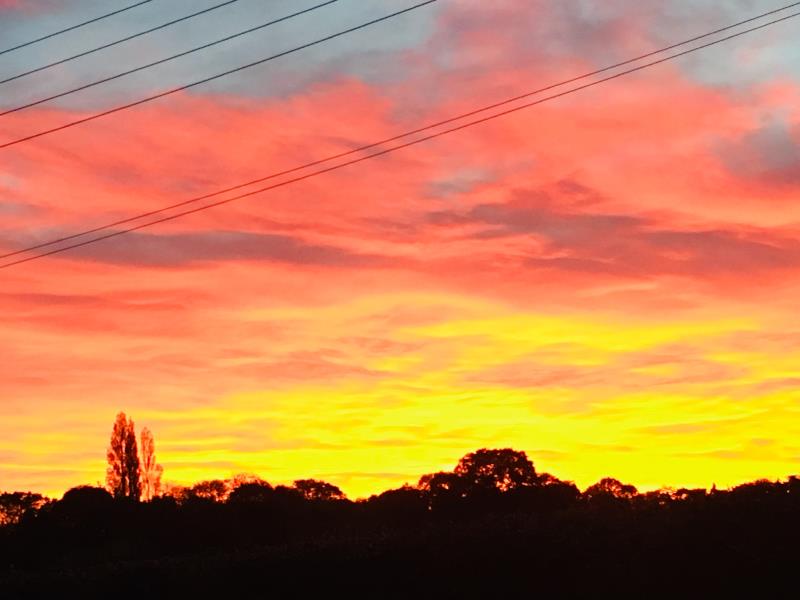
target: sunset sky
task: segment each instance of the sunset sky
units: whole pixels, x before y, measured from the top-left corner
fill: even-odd
[[[643,488],[724,485],[800,472],[800,20],[794,19],[688,56],[470,129],[329,174],[104,242],[0,271],[0,489],[60,494],[72,485],[103,483],[108,436],[120,409],[153,431],[165,480],[179,485],[249,471],[277,484],[305,476],[326,479],[356,498],[418,479],[421,474],[452,467],[463,454],[484,446],[525,450],[538,468],[584,487],[609,474]],[[772,0],[442,0],[381,24],[122,113],[0,150],[0,254],[237,184],[390,136],[659,48],[781,6]],[[415,4],[417,0],[345,0],[220,46],[54,102],[0,117],[0,144],[253,61]],[[212,13],[77,61],[0,86],[0,112],[317,4],[317,0],[242,0]],[[216,0],[156,0],[124,14],[0,57],[0,79],[220,2]],[[0,0],[0,50],[131,3],[124,0]]]

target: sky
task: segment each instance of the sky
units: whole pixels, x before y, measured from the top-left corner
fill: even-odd
[[[725,485],[800,472],[800,327],[796,319],[800,277],[800,57],[797,19],[431,142],[124,236],[0,271],[0,490],[34,490],[57,496],[73,485],[103,483],[107,441],[119,410],[153,431],[166,480],[177,485],[253,472],[276,484],[313,476],[339,485],[350,497],[362,497],[453,466],[462,455],[484,446],[525,450],[537,468],[584,487],[610,475],[642,488]],[[133,109],[0,150],[0,253],[49,240],[326,157],[590,71],[781,6],[766,0],[564,0],[443,0],[383,23]],[[340,1],[302,16],[150,70],[0,118],[0,144],[262,58],[415,4],[412,0]],[[196,19],[0,87],[0,106],[4,111],[300,10],[314,2],[241,0]],[[214,4],[218,1],[155,0],[118,16],[0,57],[0,80]],[[120,0],[0,0],[0,50],[128,4]]]

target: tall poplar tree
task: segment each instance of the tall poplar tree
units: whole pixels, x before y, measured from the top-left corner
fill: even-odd
[[[142,500],[148,501],[159,494],[161,486],[161,479],[164,468],[156,462],[154,438],[152,432],[146,427],[141,430],[141,463],[140,467],[142,495]]]
[[[134,421],[126,417],[125,412],[120,412],[117,416],[113,427],[107,455],[108,465],[106,477],[106,483],[108,491],[116,498],[126,498],[138,501],[141,495],[140,474],[140,467]]]

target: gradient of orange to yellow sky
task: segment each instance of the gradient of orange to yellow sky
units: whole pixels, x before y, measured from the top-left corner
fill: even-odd
[[[800,81],[796,23],[787,23],[693,56],[387,157],[74,252],[0,272],[0,489],[30,489],[56,495],[73,485],[103,481],[106,446],[115,414],[122,409],[153,432],[166,480],[179,484],[251,471],[274,483],[312,476],[334,482],[352,497],[363,496],[454,465],[461,455],[482,446],[526,450],[538,468],[585,486],[608,474],[640,487],[725,485],[763,477],[782,477],[800,471],[800,327],[797,323],[800,247]],[[177,201],[366,143],[680,40],[774,7],[772,2],[452,0],[257,70],[0,152],[0,253]],[[233,66],[413,3],[345,1],[229,47],[102,89],[2,118],[3,141]],[[297,3],[244,0],[232,10],[96,58],[2,87],[0,103],[5,108],[296,10]],[[178,2],[138,9],[101,27],[0,59],[0,75],[15,72],[213,3]],[[107,9],[107,2],[0,1],[0,46]]]

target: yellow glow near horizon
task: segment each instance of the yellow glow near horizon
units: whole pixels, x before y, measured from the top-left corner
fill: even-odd
[[[498,313],[495,305],[454,300],[453,319],[420,325],[398,325],[382,333],[399,349],[377,356],[364,356],[359,366],[375,375],[354,374],[329,385],[297,383],[268,390],[227,395],[183,412],[150,406],[131,412],[138,422],[155,430],[158,456],[166,469],[166,480],[184,485],[211,478],[227,478],[239,472],[253,472],[277,484],[305,477],[323,478],[341,486],[350,497],[361,497],[406,483],[414,484],[423,473],[452,468],[460,456],[479,447],[511,447],[527,451],[538,469],[586,486],[605,476],[614,476],[648,490],[660,486],[727,486],[758,477],[781,477],[793,472],[796,459],[786,441],[797,432],[798,411],[791,391],[778,390],[738,401],[735,389],[791,374],[791,357],[775,361],[753,352],[739,353],[726,350],[730,336],[760,331],[756,320],[700,318],[653,325],[632,320],[519,313],[489,318],[481,315]],[[315,315],[316,336],[337,338],[351,315],[378,310],[388,299],[376,297],[336,308],[342,316],[335,327],[324,310]],[[24,454],[46,461],[60,450],[67,433],[30,436],[23,446]],[[72,477],[82,473],[88,483],[101,481],[104,470],[101,452],[70,466]],[[444,297],[413,296],[418,308],[432,308],[447,302]],[[731,378],[714,370],[747,366]],[[694,347],[693,357],[684,357],[674,348]],[[36,470],[25,464],[5,466],[15,471]],[[275,318],[272,313],[247,318]]]
[[[413,356],[380,358],[365,366],[386,371],[379,381],[343,383],[334,387],[296,387],[290,390],[233,395],[212,408],[193,413],[193,417],[213,424],[222,431],[239,430],[247,435],[221,437],[215,448],[213,438],[202,440],[194,449],[181,451],[167,444],[161,448],[162,460],[186,466],[170,468],[170,478],[186,483],[203,478],[231,476],[231,470],[203,468],[203,463],[235,465],[234,470],[252,471],[279,483],[310,475],[331,480],[352,496],[362,496],[415,480],[425,472],[451,468],[460,456],[479,447],[510,446],[527,451],[539,468],[586,486],[610,474],[643,487],[732,485],[751,478],[784,476],[793,470],[793,457],[774,440],[759,440],[758,431],[763,429],[779,440],[795,429],[789,393],[781,392],[737,403],[714,391],[720,381],[665,385],[681,363],[659,364],[634,369],[641,380],[628,391],[625,383],[599,380],[577,388],[571,383],[526,389],[500,383],[480,383],[469,378],[503,363],[536,356],[536,351],[558,345],[561,349],[529,367],[591,368],[615,378],[614,360],[683,341],[698,347],[732,333],[754,330],[752,321],[722,320],[717,322],[668,324],[654,328],[643,324],[599,323],[568,317],[523,315],[494,319],[462,320],[431,326],[397,330],[396,339],[435,340],[438,354],[446,343],[448,360],[429,363],[424,351]],[[752,373],[740,381],[751,385],[762,373]],[[248,446],[245,452],[236,450],[237,439]],[[639,389],[649,381],[654,382],[653,390]],[[155,412],[146,418],[159,420]]]

